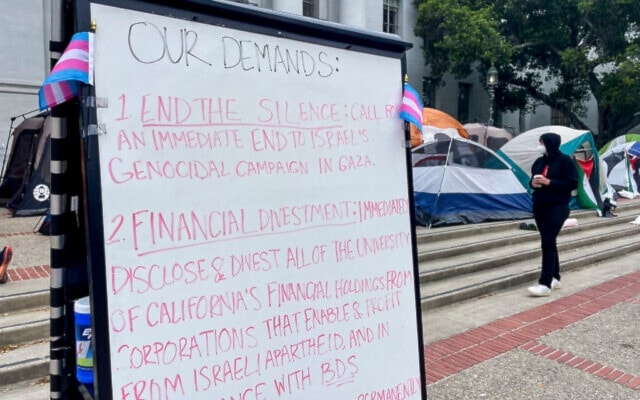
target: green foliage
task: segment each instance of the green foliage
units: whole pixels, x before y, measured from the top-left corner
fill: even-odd
[[[518,109],[533,110],[536,104],[543,103],[564,113],[576,128],[588,129],[600,135],[600,142],[624,133],[640,122],[640,8],[636,0],[414,0],[417,11],[415,35],[424,39],[423,51],[425,64],[430,66],[431,77],[440,80],[445,73],[449,72],[459,79],[465,78],[475,69],[483,76],[493,63],[500,71],[500,85],[496,91],[497,105],[503,110],[512,111]],[[588,127],[584,121],[587,101],[594,97],[598,105],[598,127]]]
[[[503,53],[500,34],[498,30],[498,22],[489,17],[493,14],[493,7],[489,4],[479,8],[475,7],[475,1],[437,0],[420,1],[418,7],[418,22],[415,28],[415,35],[424,39],[423,49],[426,63],[431,66],[432,76],[439,79],[445,72],[452,72],[458,77],[467,77],[471,72],[471,66],[476,60],[489,59],[494,55]],[[461,47],[460,43],[466,44]]]
[[[598,95],[600,106],[610,110],[614,115],[623,114],[630,114],[636,112],[640,109],[640,63],[637,61],[628,60],[620,63],[614,72],[603,73],[601,81],[603,85],[599,88]]]

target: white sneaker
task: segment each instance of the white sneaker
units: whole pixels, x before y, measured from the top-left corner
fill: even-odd
[[[562,281],[555,279],[557,278],[553,278],[551,284],[551,288],[552,290],[556,289],[560,289],[562,287],[561,282]]]
[[[532,286],[528,288],[528,291],[532,296],[539,297],[549,296],[551,293],[551,289],[548,287],[544,285],[538,284],[539,285]]]

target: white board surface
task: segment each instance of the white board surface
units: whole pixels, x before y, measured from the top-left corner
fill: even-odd
[[[388,398],[418,399],[421,395],[419,347],[404,135],[396,110],[401,101],[401,60],[107,6],[91,4],[91,16],[98,23],[95,38],[95,90],[97,99],[112,388],[114,399],[363,399]]]

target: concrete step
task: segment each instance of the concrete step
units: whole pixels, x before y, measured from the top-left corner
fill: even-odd
[[[428,240],[419,240],[418,247],[419,273],[422,306],[426,308],[435,308],[461,301],[488,295],[515,286],[535,283],[539,275],[540,261],[539,232],[518,229],[521,221],[501,222],[450,227],[440,232],[435,228],[423,234]],[[588,266],[603,259],[619,257],[640,247],[637,243],[640,227],[631,223],[640,213],[640,200],[624,201],[616,210],[617,218],[602,218],[592,211],[573,211],[571,217],[578,219],[578,226],[563,229],[557,240],[563,270]]]
[[[539,236],[537,231],[524,230],[520,229],[519,223],[505,226],[500,225],[501,229],[490,232],[485,232],[481,233],[470,231],[465,235],[461,235],[457,238],[452,238],[446,241],[425,242],[418,244],[417,248],[419,261],[430,260],[454,256],[475,251],[481,251],[489,247],[494,247],[511,245],[526,242],[533,240],[538,240]],[[626,213],[620,213],[617,217],[613,218],[589,217],[579,221],[577,226],[561,230],[561,236],[570,232],[578,232],[627,224],[636,219],[636,212],[627,211]]]
[[[4,296],[0,296],[0,309],[4,313],[18,312],[22,310],[45,307],[50,303],[49,289],[46,290],[42,290],[22,293]]]
[[[16,311],[0,315],[0,387],[21,381],[30,381],[36,379],[43,379],[48,375],[49,367],[48,363],[49,357],[50,315],[48,308],[35,309]]]
[[[21,281],[12,281],[1,286],[0,303],[0,398],[14,399],[48,399],[50,318],[49,305],[49,279],[30,279]],[[12,261],[11,267],[19,264]],[[41,396],[44,392],[46,396]]]
[[[417,243],[419,247],[425,243],[429,243],[435,247],[440,246],[437,242],[444,242],[450,245],[452,240],[456,241],[475,236],[483,236],[511,230],[515,227],[518,227],[520,223],[527,221],[533,221],[533,219],[528,219],[524,220],[505,221],[438,227],[428,229],[424,227],[416,227]],[[614,213],[619,216],[640,216],[640,199],[632,200],[619,200],[618,207]],[[608,221],[616,218],[600,218],[594,210],[572,210],[570,217],[578,220],[580,225],[593,221]]]
[[[418,245],[429,243],[446,242],[453,239],[454,240],[466,235],[473,235],[488,234],[496,232],[502,232],[522,222],[520,219],[515,221],[510,221],[488,222],[473,224],[449,226],[437,227],[429,229],[422,227],[416,227],[416,241]]]
[[[515,231],[513,236],[506,233],[507,238],[498,238],[476,243],[475,250],[471,251],[462,249],[453,256],[438,258],[444,251],[427,252],[420,254],[419,276],[422,283],[443,279],[458,275],[476,272],[492,268],[496,268],[516,262],[522,261],[540,256],[540,247],[539,236],[537,232]],[[615,224],[593,224],[589,226],[585,225],[564,229],[558,237],[558,248],[560,252],[569,251],[579,247],[591,245],[631,235],[637,235],[640,230],[638,226],[628,223],[633,217],[620,217]]]
[[[0,398],[10,400],[10,399],[21,400],[45,400],[50,399],[50,387],[49,376],[35,380],[14,382],[8,385],[0,387]]]
[[[50,314],[47,307],[42,309],[35,309],[28,311],[15,312],[8,314],[4,314],[0,315],[0,348],[8,346],[36,340],[48,339],[50,335]]]
[[[30,381],[47,377],[49,373],[49,338],[36,341],[10,345],[0,347],[0,387],[9,386],[17,382]]]
[[[425,283],[421,287],[421,303],[424,310],[431,309],[478,297],[489,295],[499,291],[521,285],[534,284],[539,276],[540,264],[540,255],[522,261],[496,268],[453,276],[449,278]],[[636,229],[634,234],[626,235],[617,239],[587,244],[575,248],[569,251],[560,251],[561,272],[581,268],[587,268],[602,261],[623,257],[632,252],[640,250],[640,241],[637,236],[640,230]]]
[[[50,296],[49,291],[50,283],[49,279],[28,279],[30,280],[12,281],[1,286],[0,299],[0,312],[6,314],[22,310],[27,310],[37,308],[49,307],[50,302]],[[13,261],[10,266],[14,266]]]

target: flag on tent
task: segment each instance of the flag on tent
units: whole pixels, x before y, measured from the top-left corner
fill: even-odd
[[[405,83],[403,93],[402,104],[400,108],[400,118],[414,124],[422,133],[423,121],[423,106],[419,95],[416,90],[407,83]]]
[[[39,91],[39,107],[41,111],[55,106],[65,102],[77,96],[81,83],[93,85],[93,33],[89,32],[79,32],[74,34],[70,42],[49,75],[44,81]]]

